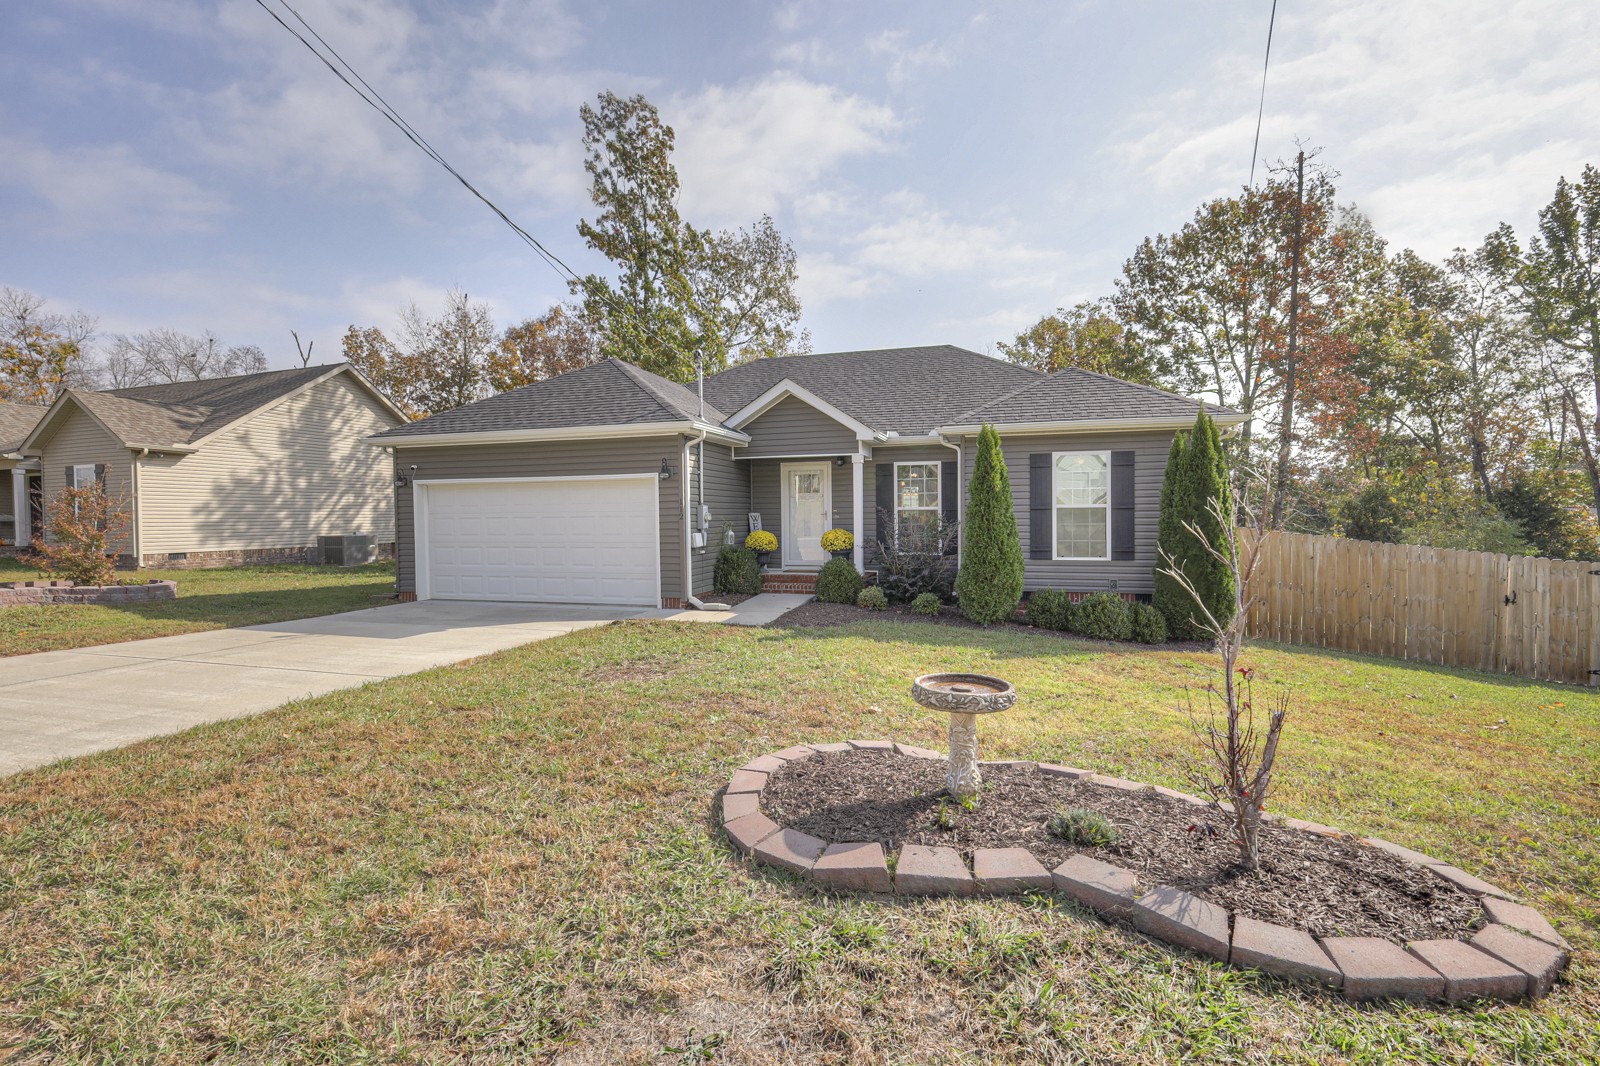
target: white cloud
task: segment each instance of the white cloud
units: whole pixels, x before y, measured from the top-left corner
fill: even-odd
[[[804,192],[848,158],[885,151],[897,121],[891,109],[843,90],[780,72],[750,84],[708,87],[691,96],[673,98],[662,105],[663,116],[678,134],[675,162],[682,178],[685,216],[718,225],[743,224]]]
[[[106,231],[141,233],[191,233],[209,230],[228,207],[223,197],[188,177],[147,164],[127,145],[55,148],[31,141],[0,137],[0,157],[8,161],[0,171],[0,182],[18,186],[48,208],[35,217],[40,229],[63,235],[80,235]]]
[[[1525,227],[1550,195],[1557,175],[1577,173],[1600,133],[1600,64],[1596,64],[1593,8],[1557,0],[1466,0],[1398,5],[1382,0],[1335,0],[1318,9],[1316,20],[1280,20],[1268,85],[1260,152],[1269,159],[1291,155],[1295,137],[1324,148],[1323,161],[1343,173],[1340,193],[1367,208],[1390,241],[1437,257],[1458,244],[1474,244],[1501,218]],[[1259,80],[1259,54],[1252,49],[1221,57],[1200,86],[1159,97],[1126,125],[1121,140],[1106,149],[1115,160],[1139,169],[1153,186],[1169,193],[1229,194],[1247,178]]]
[[[868,39],[866,46],[869,53],[887,60],[888,64],[885,75],[891,87],[898,89],[925,73],[950,66],[951,61],[950,51],[946,46],[933,41],[914,45],[909,43],[909,34],[903,30],[884,30]]]
[[[1053,254],[1027,246],[1011,222],[955,219],[919,195],[903,191],[885,199],[888,218],[870,224],[851,240],[857,247],[856,259],[860,264],[915,278],[967,273],[990,284],[1004,284],[1022,277],[1043,285],[1053,281]]]

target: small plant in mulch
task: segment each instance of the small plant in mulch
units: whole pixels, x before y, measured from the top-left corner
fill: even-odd
[[[936,616],[940,613],[941,603],[939,596],[930,592],[920,594],[912,603],[911,609],[915,614],[927,616]]]
[[[875,586],[864,588],[859,594],[856,601],[858,607],[873,611],[882,611],[888,607],[888,601],[883,591]]]
[[[951,830],[955,828],[957,823],[956,811],[945,801],[941,800],[931,813],[930,824],[933,828],[943,830]]]
[[[1057,811],[1048,822],[1048,830],[1057,837],[1078,846],[1101,848],[1110,847],[1116,842],[1118,834],[1114,825],[1104,814],[1084,808],[1064,808]]]
[[[1129,604],[1118,595],[1108,592],[1100,592],[1084,598],[1072,611],[1071,622],[1072,630],[1081,635],[1095,639],[1125,641],[1131,638],[1131,616]]]
[[[1064,631],[1071,627],[1072,605],[1066,592],[1060,589],[1044,588],[1031,593],[1026,603],[1026,615],[1028,623],[1036,628]]]
[[[849,559],[835,558],[824,565],[819,572],[815,584],[815,593],[819,601],[824,603],[855,604],[862,590],[862,578]]]

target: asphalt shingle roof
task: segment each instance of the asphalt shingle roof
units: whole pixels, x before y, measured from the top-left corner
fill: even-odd
[[[208,435],[308,383],[329,374],[338,364],[227,377],[188,381],[95,392],[71,390],[71,397],[107,425],[124,443],[144,446],[185,445]]]
[[[700,410],[694,390],[613,358],[604,361],[386,431],[378,437],[384,439],[421,435],[681,421],[696,419]],[[727,415],[712,405],[707,381],[706,421],[716,425],[726,421]]]
[[[44,407],[4,402],[0,402],[0,452],[15,452],[48,409]]]
[[[876,431],[923,435],[940,424],[952,424],[956,415],[1040,381],[1043,376],[1032,370],[950,345],[830,353],[752,360],[707,378],[706,395],[721,409],[735,413],[786,377]]]
[[[1203,408],[1212,415],[1231,415],[1231,410],[1150,386],[1136,384],[1084,369],[1068,368],[1040,378],[1017,391],[976,406],[949,420],[949,424],[962,425],[986,422],[999,426],[1011,423],[1058,421],[1109,421],[1123,419],[1193,418]]]

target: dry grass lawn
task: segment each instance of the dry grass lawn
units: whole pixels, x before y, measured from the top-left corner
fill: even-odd
[[[1080,644],[1050,636],[877,621],[824,630],[743,630],[665,623],[623,623],[0,780],[0,1050],[3,1062],[791,1063],[1592,1063],[1600,1059],[1600,840],[1600,693],[1355,657],[1262,647],[1249,656],[1263,678],[1296,685],[1276,808],[1419,847],[1531,896],[1578,949],[1564,984],[1540,1005],[1447,1009],[1410,1005],[1349,1006],[1337,997],[1206,963],[1049,899],[915,901],[838,897],[736,860],[712,825],[713,796],[741,761],[797,741],[884,735],[942,747],[941,723],[909,702],[908,679],[931,669],[978,668],[1014,679],[1024,695],[1017,710],[982,724],[986,755],[1053,759],[1177,787],[1193,742],[1178,704],[1184,686],[1206,678],[1206,656]]]

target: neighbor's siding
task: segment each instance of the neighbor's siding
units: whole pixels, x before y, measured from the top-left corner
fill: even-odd
[[[141,458],[139,471],[141,552],[145,555],[315,546],[318,535],[370,534],[381,544],[393,541],[392,468],[385,455],[363,438],[397,425],[397,419],[343,373],[224,429],[192,455]]]
[[[712,514],[705,549],[692,552],[694,590],[697,594],[711,591],[715,559],[722,545],[723,527],[729,525],[740,545],[748,531],[748,513],[752,510],[746,465],[733,459],[729,447],[708,442],[704,446],[705,463],[704,480],[705,503],[710,506]],[[691,443],[690,492],[692,501],[697,504],[699,483],[694,465],[699,449]]]
[[[106,431],[89,415],[75,405],[71,405],[56,419],[54,432],[43,442],[41,451],[42,485],[46,507],[66,488],[66,466],[80,464],[106,464],[105,492],[113,499],[123,500],[130,515],[129,537],[114,547],[123,555],[131,551],[132,521],[142,519],[135,506],[132,487],[132,453],[118,440]]]
[[[1156,547],[1160,494],[1173,435],[1171,431],[1135,433],[1105,433],[1041,436],[1001,436],[1025,564],[1025,588],[1030,591],[1046,587],[1087,592],[1106,590],[1113,579],[1122,593],[1145,594],[1153,593],[1153,574],[1158,563]],[[1030,550],[1029,495],[1029,455],[1036,452],[1133,450],[1135,454],[1135,559],[1118,561],[1068,562],[1028,559]],[[965,472],[961,483],[970,486],[977,440],[970,437],[963,440]]]
[[[831,456],[856,454],[858,443],[854,432],[815,408],[794,397],[786,397],[753,421],[740,428],[751,437],[751,444],[740,449],[740,456],[748,458],[782,456]]]
[[[395,462],[402,470],[416,463],[418,480],[580,476],[610,474],[657,474],[665,458],[675,475],[659,484],[660,551],[663,597],[674,598],[681,596],[683,471],[681,460],[682,437],[674,435],[630,440],[564,441],[515,444],[396,448]],[[415,535],[412,487],[393,489],[399,592],[415,592]]]
[[[759,459],[746,462],[741,458],[741,464],[749,468],[750,492],[750,510],[761,514],[763,528],[774,533],[780,539],[780,553],[774,556],[774,568],[778,567],[782,557],[782,486],[781,469],[783,461],[776,459]],[[830,462],[832,522],[833,527],[853,531],[851,472],[849,466],[839,467]],[[865,491],[870,495],[872,485],[868,484]],[[793,462],[809,462],[813,460],[798,459]]]

